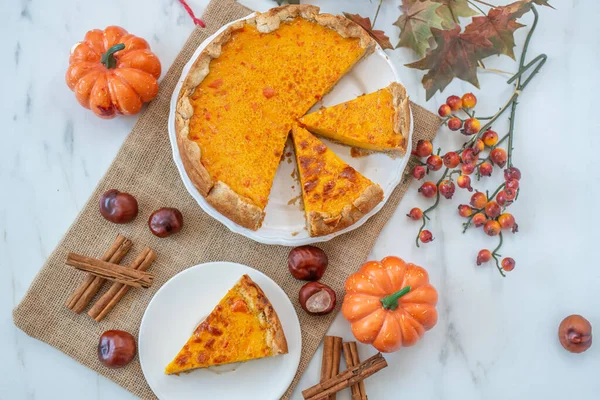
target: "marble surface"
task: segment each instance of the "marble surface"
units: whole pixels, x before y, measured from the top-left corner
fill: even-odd
[[[419,225],[406,220],[405,213],[414,205],[426,207],[428,202],[417,195],[415,182],[374,247],[371,259],[393,254],[427,267],[440,295],[438,325],[416,346],[386,356],[391,366],[366,382],[371,400],[416,397],[427,399],[522,399],[599,398],[600,344],[580,356],[565,352],[558,343],[556,332],[561,319],[571,313],[583,314],[600,330],[600,272],[594,250],[597,243],[599,176],[595,139],[600,130],[596,113],[600,81],[596,72],[600,63],[599,9],[593,0],[553,1],[558,10],[543,9],[537,34],[530,45],[530,54],[548,53],[548,63],[523,94],[517,117],[515,164],[523,170],[522,189],[518,203],[510,208],[519,222],[520,232],[507,238],[502,255],[515,257],[518,266],[503,280],[492,266],[475,267],[474,262],[478,249],[495,246],[497,241],[473,230],[461,235],[461,221],[456,212],[457,201],[445,202],[433,216],[431,228],[436,241],[416,249],[413,239]],[[69,48],[90,28],[118,24],[147,39],[167,70],[194,26],[176,0],[83,1],[17,0],[0,2],[4,56],[0,68],[0,188],[0,339],[3,357],[0,366],[0,399],[128,399],[134,396],[54,349],[23,334],[12,325],[11,312],[104,173],[136,119],[123,117],[104,122],[80,107],[64,83]],[[420,82],[422,72],[402,66],[415,58],[403,49],[389,52],[413,100],[435,111],[448,95],[472,91],[479,97],[481,113],[492,113],[511,93],[503,75],[481,72],[481,91],[461,81],[454,81],[445,92],[426,103]],[[377,1],[360,0],[342,2],[331,0],[315,2],[328,12],[348,11],[373,16]],[[392,24],[399,14],[397,1],[385,1],[376,26],[385,30],[396,44],[398,29]],[[298,388],[308,387],[317,380],[321,352],[317,353]],[[339,315],[329,333],[352,339],[348,326]],[[435,146],[454,147],[460,138],[442,130]],[[490,59],[489,66],[510,71],[516,66],[506,57]],[[244,3],[264,10],[275,4],[267,0],[248,0]],[[189,0],[190,4],[200,15],[208,0]],[[363,359],[375,352],[371,347],[360,346]],[[517,44],[522,44],[526,29],[517,32]],[[496,131],[506,131],[506,123],[496,125]],[[466,192],[456,196],[466,202]],[[350,399],[347,392],[337,398]],[[498,176],[486,187],[497,184]],[[293,399],[302,398],[297,390]]]

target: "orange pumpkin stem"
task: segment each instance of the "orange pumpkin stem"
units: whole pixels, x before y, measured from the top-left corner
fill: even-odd
[[[106,53],[103,54],[101,58],[101,63],[105,65],[105,67],[109,69],[117,67],[116,66],[116,60],[114,56],[114,53],[118,51],[122,50],[125,48],[125,44],[121,43],[122,44],[117,44],[109,48]]]
[[[383,305],[384,309],[395,310],[398,306],[398,300],[403,296],[410,292],[411,288],[410,286],[407,286],[396,292],[395,293],[385,297],[380,300]]]

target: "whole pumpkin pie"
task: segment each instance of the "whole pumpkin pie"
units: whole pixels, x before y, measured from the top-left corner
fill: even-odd
[[[237,283],[228,292],[203,322],[199,324],[187,342],[173,360],[165,369],[165,374],[177,374],[195,369],[273,356],[288,353],[287,343],[284,332],[278,317],[270,302],[260,287],[247,275],[243,275]]]
[[[319,7],[304,5],[286,5],[232,24],[209,44],[194,63],[183,84],[176,108],[176,127],[178,147],[186,172],[197,189],[215,209],[239,225],[255,230],[261,226],[274,177],[284,150],[286,139],[295,120],[305,114],[315,102],[322,98],[355,63],[374,49],[374,42],[365,31],[353,22],[343,17],[319,13]]]
[[[395,154],[404,154],[410,129],[410,116],[409,101],[404,87],[398,83],[393,82],[387,87],[372,93],[360,96],[352,100],[308,114],[299,119],[300,123],[313,133],[326,137],[344,144],[369,150],[389,152]]]
[[[383,200],[383,191],[379,185],[375,184],[342,160],[321,141],[305,129],[296,125],[292,130],[292,134],[302,191],[305,213],[310,236],[326,235],[343,229],[353,224],[374,208],[379,203]]]

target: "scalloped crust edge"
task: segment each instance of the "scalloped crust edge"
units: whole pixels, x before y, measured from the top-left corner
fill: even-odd
[[[355,223],[374,208],[378,204],[384,199],[384,193],[380,186],[376,184],[372,184],[365,189],[352,203],[345,206],[339,214],[335,215],[317,211],[309,211],[306,216],[309,229],[310,237],[327,235],[343,229]]]
[[[256,13],[255,17],[233,23],[213,40],[201,53],[193,64],[184,81],[177,100],[175,122],[176,136],[179,152],[184,168],[193,184],[203,197],[222,214],[234,222],[248,229],[255,230],[260,228],[265,215],[264,210],[254,204],[250,199],[240,195],[224,183],[220,181],[214,182],[206,168],[201,164],[201,149],[197,143],[188,139],[189,129],[189,121],[193,115],[194,110],[189,98],[208,74],[210,62],[220,56],[223,44],[230,40],[232,33],[242,28],[246,24],[255,25],[260,32],[267,33],[277,29],[281,22],[300,16],[305,19],[316,22],[337,32],[344,38],[353,37],[359,38],[361,45],[365,50],[363,58],[375,50],[375,42],[360,26],[344,17],[327,14],[319,14],[319,7],[307,5],[288,5],[280,7],[274,8],[264,13]]]

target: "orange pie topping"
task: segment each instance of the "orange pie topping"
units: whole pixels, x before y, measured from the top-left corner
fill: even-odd
[[[310,6],[287,6],[271,10],[252,19],[235,23],[218,36],[201,54],[184,82],[177,109],[178,143],[186,171],[198,189],[216,209],[239,224],[252,229],[260,228],[271,187],[293,121],[303,115],[364,55],[373,48],[372,42],[359,27],[343,17],[318,13],[318,8]]]
[[[404,153],[410,124],[410,114],[407,97],[404,87],[397,83],[392,83],[387,87],[372,93],[360,96],[353,100],[317,111],[300,118],[299,122],[313,133],[326,137],[351,146],[372,150]]]
[[[300,179],[306,217],[311,236],[317,236],[332,233],[342,229],[354,223],[378,204],[384,198],[382,189],[342,160],[322,142],[305,129],[296,125],[292,131],[293,140]]]
[[[224,297],[205,320],[197,327],[192,335],[174,359],[165,369],[165,374],[177,374],[199,368],[236,362],[240,362],[287,353],[287,343],[279,319],[272,306],[258,285],[252,281],[248,275],[243,275],[241,279]]]

